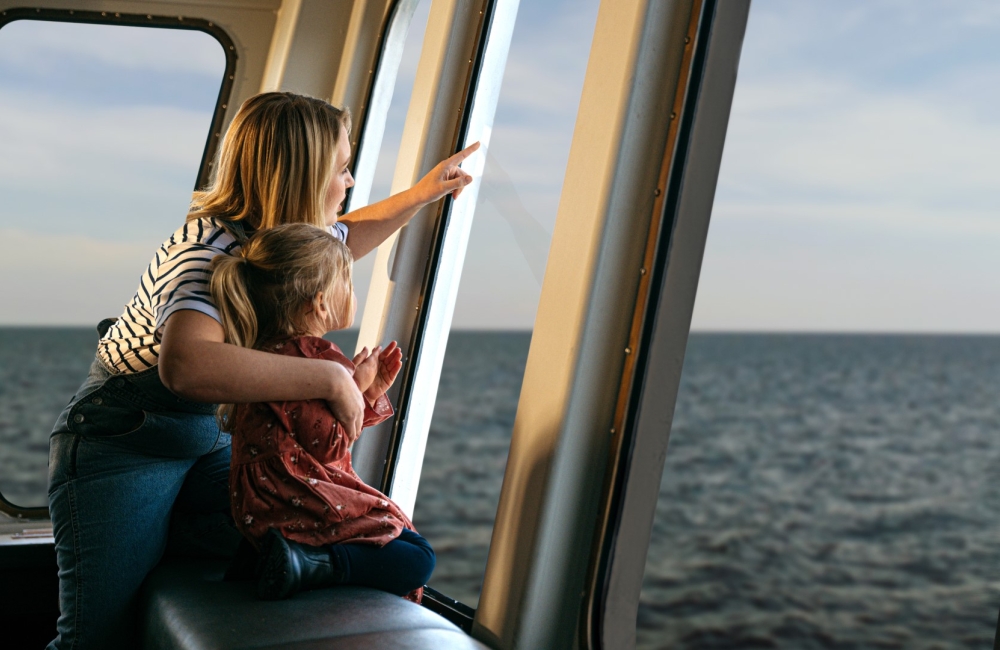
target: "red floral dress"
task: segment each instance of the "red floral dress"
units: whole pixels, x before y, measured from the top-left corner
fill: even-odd
[[[348,437],[323,400],[260,403],[241,405],[236,409],[233,431],[230,482],[232,489],[232,511],[237,526],[256,546],[270,527],[276,529],[287,539],[313,546],[349,542],[382,546],[399,536],[403,527],[414,530],[412,522],[390,499],[362,481],[352,468]],[[335,345],[321,338],[306,336],[287,341],[273,351],[279,354],[336,361],[353,371],[354,365]],[[391,403],[383,395],[373,405],[366,405],[364,427],[375,425],[392,415]]]

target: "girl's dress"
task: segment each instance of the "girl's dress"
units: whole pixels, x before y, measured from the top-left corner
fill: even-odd
[[[388,497],[363,482],[353,470],[348,437],[323,400],[260,403],[244,405],[237,408],[233,428],[231,479],[233,517],[238,527],[256,546],[271,527],[290,540],[313,547],[347,542],[383,546],[399,536],[404,527],[414,531],[413,523]],[[272,350],[278,354],[335,361],[353,371],[354,365],[335,345],[321,338],[306,336],[287,341]],[[374,426],[393,414],[389,401],[383,395],[374,404],[366,405],[364,427]]]

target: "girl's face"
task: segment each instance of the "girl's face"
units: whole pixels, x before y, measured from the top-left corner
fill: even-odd
[[[336,224],[338,214],[342,211],[347,190],[354,185],[354,180],[348,167],[351,153],[348,135],[345,128],[341,127],[334,162],[334,171],[326,192],[324,204],[324,217],[327,227]]]

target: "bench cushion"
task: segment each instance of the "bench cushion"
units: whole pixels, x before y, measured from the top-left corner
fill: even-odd
[[[374,648],[486,650],[485,646],[468,636],[452,623],[421,606],[384,592],[360,587],[340,587],[303,592],[290,599],[281,601],[262,601],[255,598],[253,582],[222,582],[225,565],[213,562],[174,561],[160,566],[149,576],[143,590],[141,619],[143,648],[147,650],[253,649],[270,650],[330,650]]]

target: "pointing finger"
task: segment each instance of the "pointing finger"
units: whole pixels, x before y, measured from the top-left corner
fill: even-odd
[[[474,153],[480,148],[480,142],[476,142],[445,160],[447,166],[457,165]]]

